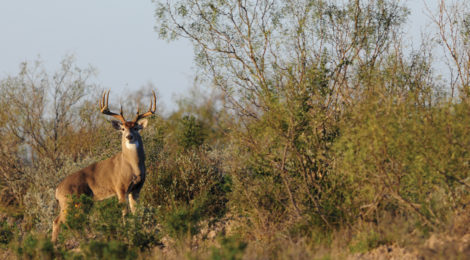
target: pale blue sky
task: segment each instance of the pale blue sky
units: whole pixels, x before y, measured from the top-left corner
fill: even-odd
[[[56,71],[63,56],[73,53],[79,66],[84,67],[91,65],[99,71],[96,80],[101,86],[123,93],[123,89],[136,89],[149,82],[153,83],[161,94],[166,106],[171,108],[173,101],[172,95],[183,92],[192,84],[192,66],[193,56],[191,44],[181,41],[169,43],[158,39],[158,35],[153,29],[155,22],[154,13],[155,7],[150,0],[119,0],[107,1],[85,0],[0,0],[0,78],[16,74],[22,61],[34,61],[39,55],[44,62],[48,71]]]
[[[59,66],[60,61],[66,54],[73,54],[81,67],[91,65],[99,71],[95,81],[103,87],[122,93],[126,90],[137,89],[151,81],[162,95],[163,102],[169,110],[174,108],[174,97],[183,93],[192,85],[192,79],[194,75],[192,46],[188,42],[182,41],[168,43],[158,38],[158,34],[154,31],[155,17],[154,18],[155,5],[149,0],[110,0],[0,0],[0,78],[17,74],[20,62],[36,60],[39,55],[49,71],[55,71]],[[410,38],[417,36],[426,19],[422,11],[422,0],[408,0],[407,4],[412,10],[410,21]]]

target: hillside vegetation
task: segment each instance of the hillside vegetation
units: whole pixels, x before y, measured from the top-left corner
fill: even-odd
[[[47,72],[39,61],[20,64],[20,72],[0,80],[0,258],[39,259],[161,259],[345,259],[390,257],[407,258],[462,258],[470,253],[469,209],[470,193],[470,5],[462,1],[440,3],[438,10],[429,10],[430,31],[418,48],[407,45],[404,39],[409,12],[401,1],[386,0],[330,1],[286,0],[235,1],[179,0],[170,2],[156,1],[156,30],[162,38],[170,41],[183,37],[194,44],[198,76],[191,93],[179,98],[177,110],[150,118],[150,124],[142,133],[146,155],[147,175],[136,214],[121,218],[121,207],[115,198],[94,203],[87,196],[75,197],[57,245],[50,243],[52,220],[58,214],[54,191],[61,178],[94,162],[105,159],[120,151],[120,136],[98,109],[98,99],[104,89],[93,82],[95,74],[91,68],[78,68],[71,57],[66,57],[56,72]],[[134,113],[137,104],[147,105],[153,88],[149,86],[131,94],[120,93],[126,113]]]

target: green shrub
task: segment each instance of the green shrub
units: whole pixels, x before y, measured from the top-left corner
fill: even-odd
[[[28,234],[19,244],[16,251],[17,255],[21,258],[26,259],[53,259],[63,257],[64,253],[59,249],[55,249],[51,241],[47,238],[43,237],[39,237],[32,234]]]
[[[166,231],[173,237],[179,237],[189,235],[194,235],[199,232],[199,222],[206,220],[215,221],[223,216],[227,210],[227,195],[230,191],[231,181],[230,177],[225,175],[221,171],[221,163],[220,158],[206,147],[203,147],[195,149],[191,149],[186,152],[178,153],[170,153],[164,150],[160,155],[158,166],[155,170],[159,174],[150,174],[146,180],[141,197],[142,203],[150,206],[159,208],[160,219]]]
[[[179,145],[185,149],[196,148],[203,144],[206,136],[206,132],[201,121],[197,120],[193,115],[186,115],[181,118],[176,132],[177,138]]]
[[[93,199],[85,194],[81,194],[80,196],[73,194],[69,203],[68,204],[65,224],[65,228],[69,228],[73,230],[83,230],[88,223],[88,217],[92,208],[93,204]]]
[[[174,208],[165,214],[162,219],[165,230],[168,234],[174,238],[180,239],[186,237],[190,237],[197,234],[199,231],[200,226],[199,224],[201,217],[199,209],[192,207],[188,205],[183,205]]]
[[[129,248],[129,246],[124,243],[114,240],[109,241],[94,241],[86,243],[81,246],[86,259],[105,259],[109,260],[126,259],[137,259],[137,252],[133,249]]]
[[[386,243],[381,237],[380,234],[374,231],[365,230],[354,237],[349,247],[350,252],[353,253],[363,253],[375,248]]]
[[[242,259],[245,250],[248,244],[242,240],[239,236],[229,236],[227,237],[223,236],[218,239],[220,244],[220,248],[213,247],[211,251],[212,251],[210,259],[215,260],[222,260],[229,259],[231,260]]]
[[[115,240],[125,244],[132,248],[134,247],[142,250],[149,249],[154,246],[160,244],[157,234],[159,232],[156,225],[157,215],[156,209],[139,207],[138,208],[135,214],[129,214],[122,219],[122,209],[127,205],[122,205],[114,198],[97,203],[92,216],[93,218],[90,225],[91,229],[96,230],[98,239],[105,241]]]
[[[122,212],[124,205],[120,204],[115,197],[102,201],[95,202],[89,197],[83,194],[79,197],[73,195],[67,213],[67,217],[61,237],[72,237],[80,242],[81,245],[86,247],[93,246],[87,242],[91,236],[96,243],[107,243],[107,241],[115,241],[114,244],[109,244],[109,250],[117,250],[121,247],[115,243],[123,244],[131,250],[138,249],[142,251],[147,250],[161,243],[158,236],[159,231],[156,226],[157,214],[156,209],[138,207],[135,214],[129,214],[123,218]],[[58,240],[64,242],[63,238]]]
[[[345,121],[341,138],[334,146],[338,153],[334,177],[345,183],[344,193],[347,199],[338,204],[351,220],[360,218],[371,221],[379,221],[382,210],[397,216],[406,215],[419,226],[433,228],[446,221],[449,212],[464,204],[470,193],[464,180],[467,180],[470,172],[468,147],[470,147],[470,118],[468,114],[468,104],[450,104],[444,101],[435,107],[418,106],[413,96],[408,99],[401,99],[397,96],[390,95],[385,97],[378,95],[367,99],[356,107]]]
[[[11,226],[10,227],[6,221],[1,221],[0,224],[0,244],[6,245],[10,243],[14,236],[13,229]]]

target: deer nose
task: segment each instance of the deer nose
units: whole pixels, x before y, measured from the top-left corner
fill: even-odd
[[[133,135],[127,135],[126,137],[130,142],[133,138]]]

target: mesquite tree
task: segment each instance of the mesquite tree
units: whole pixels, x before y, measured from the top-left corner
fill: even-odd
[[[234,141],[243,150],[252,156],[245,162],[246,168],[238,171],[240,183],[252,182],[251,186],[273,187],[269,192],[281,195],[279,208],[300,217],[304,212],[313,211],[328,225],[337,220],[328,218],[332,211],[322,204],[326,195],[328,170],[331,165],[330,146],[338,134],[338,120],[344,107],[361,99],[361,93],[369,89],[376,69],[381,67],[391,54],[398,56],[392,46],[399,43],[397,39],[408,12],[398,1],[381,1],[367,0],[346,1],[296,0],[281,1],[277,0],[235,1],[186,0],[170,1],[157,1],[156,28],[162,38],[170,40],[182,37],[190,40],[194,46],[198,67],[208,82],[224,93],[226,108],[234,110],[231,131]],[[260,198],[247,190],[245,198],[250,199]],[[266,211],[269,216],[272,208]]]

